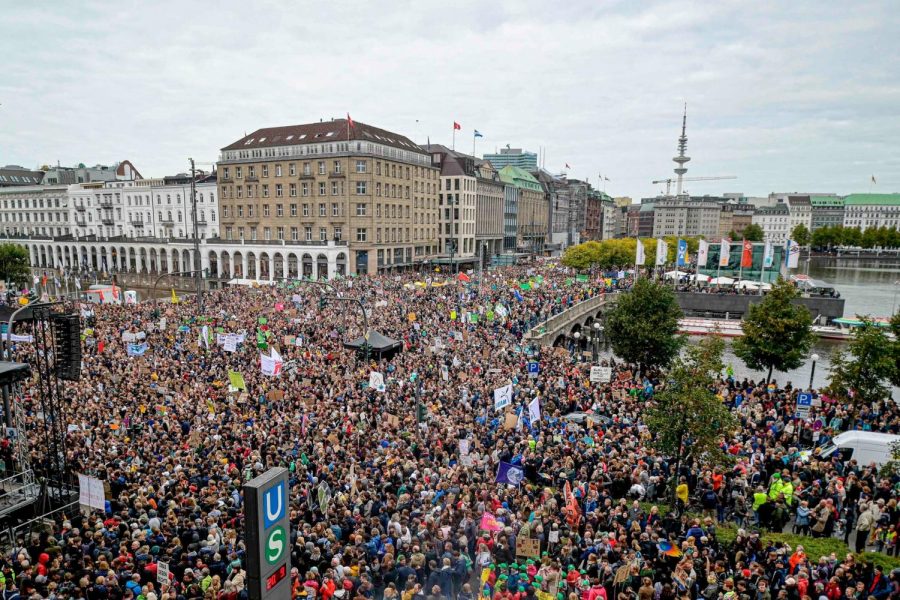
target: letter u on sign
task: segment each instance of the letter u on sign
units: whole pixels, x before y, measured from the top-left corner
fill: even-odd
[[[286,513],[285,490],[285,485],[283,481],[265,491],[263,497],[263,514],[264,528],[267,529],[285,517]]]

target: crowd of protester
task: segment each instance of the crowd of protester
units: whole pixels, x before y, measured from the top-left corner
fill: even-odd
[[[438,273],[338,279],[332,289],[292,282],[275,286],[233,287],[206,293],[202,312],[194,300],[85,307],[83,377],[65,385],[66,456],[69,469],[104,481],[107,510],[71,510],[19,536],[0,562],[2,597],[167,600],[202,598],[232,600],[248,597],[242,485],[273,466],[290,469],[291,597],[312,600],[428,600],[492,598],[499,600],[716,600],[847,600],[898,597],[898,577],[852,554],[809,558],[802,546],[763,540],[767,531],[792,531],[815,538],[842,537],[854,547],[896,554],[898,516],[896,482],[873,466],[835,456],[820,459],[817,450],[842,429],[898,432],[898,408],[889,402],[859,412],[825,399],[804,423],[793,418],[797,392],[788,383],[771,385],[722,375],[717,392],[739,419],[740,431],[720,441],[731,462],[725,469],[687,463],[675,474],[673,462],[651,449],[642,411],[664,381],[603,355],[612,372],[611,382],[591,383],[584,348],[532,348],[528,332],[551,316],[597,295],[621,293],[631,284],[620,272],[579,278],[551,261],[458,278]],[[44,421],[34,386],[25,386],[20,399],[29,430],[30,463],[37,471],[47,464]],[[401,343],[398,352],[364,354],[344,347],[364,332],[356,298],[366,308],[370,328]],[[284,361],[276,376],[262,373],[259,356],[276,349]],[[512,405],[495,411],[494,390],[513,384]],[[497,482],[500,463],[522,469],[522,481]],[[12,360],[30,361],[35,345],[15,343]],[[245,340],[231,353],[216,335],[243,334]],[[725,542],[720,534],[724,526],[737,528],[736,539]],[[383,375],[384,389],[369,385],[372,371]],[[159,563],[167,563],[171,576],[160,584]],[[236,386],[228,372],[239,373],[245,386]],[[529,375],[528,363],[540,365],[536,377]],[[536,398],[540,418],[529,409]],[[590,418],[566,418],[582,411]]]

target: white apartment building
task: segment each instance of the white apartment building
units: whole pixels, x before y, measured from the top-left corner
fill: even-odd
[[[63,236],[71,234],[71,222],[69,216],[67,185],[42,186],[0,187],[0,230],[6,237],[29,236]]]
[[[787,201],[790,219],[789,224],[789,234],[796,226],[801,225],[805,226],[808,231],[812,231],[812,208],[809,196],[799,196],[793,195],[788,197]]]
[[[721,208],[721,204],[715,201],[677,197],[669,197],[657,201],[654,206],[653,236],[658,238],[668,236],[691,237],[702,236],[708,239],[718,239]]]
[[[785,244],[789,237],[792,225],[790,214],[788,207],[785,203],[777,203],[771,206],[758,207],[752,218],[752,223],[760,226],[763,231],[764,236],[764,240],[770,242],[774,245],[780,245]]]
[[[892,228],[900,228],[900,194],[852,194],[844,197],[844,212],[843,223],[844,227],[858,227],[863,231],[869,228],[887,227]]]

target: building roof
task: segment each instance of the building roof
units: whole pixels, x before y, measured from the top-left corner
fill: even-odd
[[[811,202],[809,196],[797,196],[793,195],[788,197],[788,203],[792,206],[810,206]]]
[[[844,197],[844,206],[874,205],[881,206],[889,206],[900,205],[900,192],[893,194],[852,194]]]
[[[35,171],[16,165],[8,165],[0,168],[0,186],[9,186],[36,185],[41,183],[44,175],[44,171]]]
[[[526,170],[513,165],[509,165],[502,168],[499,172],[500,177],[503,182],[525,189],[529,189],[537,191],[544,191],[537,179]]]
[[[771,206],[758,207],[755,212],[756,215],[782,215],[789,214],[789,210],[786,204],[782,203],[777,203]]]
[[[259,129],[229,145],[221,149],[223,151],[299,145],[328,142],[359,140],[377,143],[423,154],[425,150],[404,136],[353,120],[353,126],[349,128],[347,119],[336,119],[331,121]]]
[[[844,199],[837,196],[810,196],[810,202],[813,207],[844,207]]]

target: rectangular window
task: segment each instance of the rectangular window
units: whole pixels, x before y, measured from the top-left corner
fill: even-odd
[[[283,204],[276,204],[276,216],[279,217],[283,217]]]
[[[367,228],[356,228],[356,242],[367,242]]]
[[[303,166],[303,174],[307,176],[311,175],[311,170],[310,163],[306,162]]]
[[[280,226],[276,228],[277,235],[277,239],[280,240],[284,240],[284,227]]]
[[[339,160],[335,160],[334,162],[333,160],[334,173],[336,174],[340,174],[341,172],[341,163]]]
[[[302,196],[307,197],[309,196],[309,185],[306,181],[301,184]]]
[[[229,216],[229,208],[226,204],[224,207],[223,205],[223,216],[224,218],[228,218]]]
[[[305,240],[308,241],[312,241],[312,228],[311,226],[307,226],[303,229],[305,229]]]
[[[223,170],[223,178],[227,179],[228,177],[229,179],[229,167],[224,167]]]
[[[296,197],[297,195],[297,187],[296,183],[291,183],[290,186],[290,196],[292,197]]]
[[[335,241],[340,241],[342,237],[342,228],[340,227],[335,227],[334,230],[334,237]]]
[[[252,218],[254,215],[254,206],[252,205],[247,205],[248,218]]]
[[[262,177],[268,177],[269,170],[268,169],[268,165],[264,165],[266,164],[262,165]]]
[[[319,195],[322,196],[326,195],[326,186],[325,182],[320,182],[319,185]]]
[[[242,218],[244,215],[243,205],[237,205],[237,214],[238,218]]]
[[[320,227],[320,241],[324,242],[327,241],[327,228],[325,227]]]
[[[268,198],[269,196],[269,188],[268,184],[263,184],[262,187],[263,194],[262,194],[264,198]]]
[[[264,203],[263,208],[263,216],[265,217],[269,217],[270,215],[270,205]]]
[[[339,187],[338,186],[338,182],[336,181],[332,181],[331,184],[331,189],[332,195],[337,196],[338,194]]]
[[[270,227],[265,227],[264,230],[264,240],[271,240],[271,231]]]
[[[289,166],[289,175],[292,176],[296,176],[296,163],[290,163]]]
[[[282,166],[278,163],[275,167],[275,176],[277,177],[281,177],[282,175]]]
[[[248,167],[248,177],[250,178],[255,177],[255,166],[252,166],[252,165]]]
[[[309,208],[309,204],[305,203],[303,205],[302,212],[302,216],[306,217],[310,216]]]
[[[360,181],[356,182],[356,194],[359,195],[365,195],[366,193],[366,182],[364,181]]]
[[[322,175],[326,174],[326,165],[325,161],[318,161],[318,172],[321,176]]]
[[[242,240],[244,239],[244,228],[242,227],[238,227],[238,238]]]
[[[365,173],[366,171],[366,161],[364,160],[357,160],[356,163],[356,172],[359,173]]]
[[[359,216],[366,216],[367,210],[367,205],[363,203],[360,203],[356,204],[356,215]]]
[[[325,217],[326,215],[326,207],[325,203],[320,203],[319,206],[319,216],[321,217]]]
[[[290,206],[290,216],[292,217],[296,217],[297,215],[297,204],[293,202]]]
[[[241,177],[242,179],[242,167],[238,166],[237,168],[236,166],[236,178],[240,179]]]
[[[299,241],[299,232],[297,227],[291,227],[291,240],[294,241]]]
[[[232,238],[232,226],[231,228],[230,226],[225,228],[226,238],[227,240],[231,240]]]
[[[283,197],[283,185],[281,184],[276,184],[275,188],[276,192],[276,197]]]
[[[332,203],[332,216],[334,217],[338,217],[339,215],[339,207],[338,203]]]

